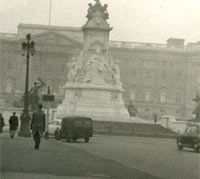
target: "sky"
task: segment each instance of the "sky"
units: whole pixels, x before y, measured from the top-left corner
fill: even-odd
[[[135,42],[156,43],[166,43],[167,38],[180,38],[185,39],[186,43],[200,41],[200,0],[100,0],[102,4],[108,4],[109,21],[108,21],[113,29],[110,33],[110,40]],[[0,32],[7,33],[17,33],[17,27],[19,23],[38,24],[48,25],[49,21],[49,0],[0,0]],[[81,27],[86,21],[87,10],[88,8],[88,3],[95,3],[95,0],[52,0],[51,11],[51,25],[56,26],[60,26]]]

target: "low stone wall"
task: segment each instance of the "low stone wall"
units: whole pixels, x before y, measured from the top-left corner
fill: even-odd
[[[107,135],[127,136],[134,136],[149,137],[168,138],[176,138],[177,136],[178,135],[174,132],[168,129],[163,128],[162,126],[158,124],[130,123],[115,122],[99,121],[93,121],[94,130],[94,134]]]

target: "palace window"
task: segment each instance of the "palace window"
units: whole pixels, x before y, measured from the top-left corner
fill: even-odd
[[[35,61],[33,67],[34,65],[34,71],[40,71],[41,67],[40,63],[37,61]]]
[[[11,70],[12,68],[12,62],[8,60],[6,63],[6,69]]]
[[[52,64],[51,62],[47,64],[47,70],[51,72],[53,68],[53,62]]]
[[[166,103],[166,96],[165,92],[161,92],[160,95],[160,102],[162,103]]]
[[[150,92],[145,92],[145,101],[149,102],[151,100],[151,96]]]
[[[131,90],[129,96],[130,94],[130,101],[134,101],[136,98],[135,92]]]
[[[145,79],[151,79],[152,77],[152,70],[150,69],[146,69],[145,72]]]
[[[161,77],[162,79],[166,79],[167,73],[167,71],[166,70],[162,70],[161,73]]]
[[[60,64],[60,73],[66,73],[67,71],[67,65],[65,64]]]
[[[164,109],[160,109],[160,114],[161,116],[165,114],[165,110]]]
[[[6,82],[6,90],[5,88],[6,92],[7,93],[11,93],[12,91],[12,84],[10,80]]]
[[[153,68],[154,65],[152,61],[144,61],[144,68]]]
[[[174,101],[178,104],[181,103],[181,93],[180,92],[176,92],[175,96],[176,94],[175,99],[177,101]]]

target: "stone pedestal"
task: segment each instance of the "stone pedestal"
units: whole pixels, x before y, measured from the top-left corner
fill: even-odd
[[[99,85],[95,85],[84,83],[67,83],[66,87],[65,88],[65,98],[62,104],[58,106],[57,111],[57,118],[62,118],[66,116],[85,116],[92,117],[93,120],[102,121],[118,121],[125,122],[130,120],[129,115],[127,110],[124,106],[124,101],[123,103],[122,95],[123,89],[120,87],[109,85],[103,86]]]
[[[20,129],[18,135],[18,136],[23,137],[31,137],[31,133],[29,127],[30,129],[30,116],[26,114],[22,114],[24,115],[20,116],[21,124]]]

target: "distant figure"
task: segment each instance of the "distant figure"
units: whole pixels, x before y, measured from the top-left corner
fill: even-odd
[[[135,117],[137,115],[137,111],[138,113],[136,106],[135,108],[135,104],[134,106],[131,102],[128,106],[128,110],[130,117]]]
[[[155,113],[153,113],[153,118],[154,124],[156,124],[158,119],[158,115]]]
[[[2,115],[2,113],[0,113],[0,133],[4,132],[3,131],[3,127],[5,126],[4,119]]]
[[[10,137],[13,138],[14,138],[15,134],[15,132],[18,128],[18,123],[19,125],[18,118],[16,115],[16,112],[13,112],[13,114],[10,118],[9,120],[10,130]]]
[[[41,137],[42,137],[45,130],[45,114],[42,110],[43,107],[42,104],[39,104],[38,108],[39,108],[38,110],[33,112],[33,113],[31,121],[31,128],[33,136],[33,137],[35,144],[35,149],[38,150],[40,145]]]

